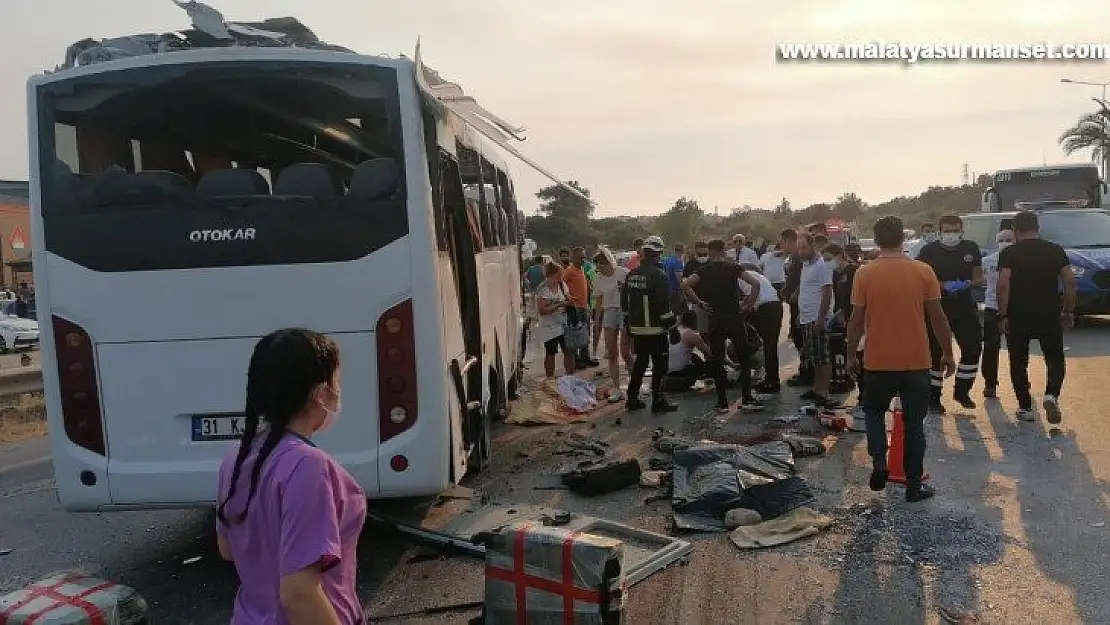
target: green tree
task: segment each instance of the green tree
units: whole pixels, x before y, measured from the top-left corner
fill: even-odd
[[[594,207],[590,202],[576,195],[561,185],[556,184],[542,188],[535,195],[541,202],[538,208],[540,212],[552,217],[559,217],[578,222],[585,222],[593,215]],[[589,189],[583,186],[577,181],[570,181],[566,183],[589,198],[590,194]]]
[[[1058,143],[1066,154],[1071,154],[1078,151],[1087,150],[1091,151],[1092,160],[1103,165],[1103,172],[1110,171],[1110,109],[1107,102],[1100,99],[1094,98],[1099,110],[1082,115],[1078,120],[1075,125],[1065,130],[1058,139]]]
[[[806,225],[819,222],[823,223],[833,216],[833,206],[827,203],[815,203],[795,213],[795,217],[802,225]]]
[[[862,213],[866,206],[864,202],[853,192],[848,192],[839,197],[832,207],[832,211],[835,215],[846,223],[853,222],[860,213]]]
[[[702,228],[704,213],[696,201],[683,197],[675,201],[671,208],[657,219],[656,228],[668,246],[678,243],[692,244]]]

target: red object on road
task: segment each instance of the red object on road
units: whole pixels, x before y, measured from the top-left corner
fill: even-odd
[[[560,622],[566,625],[604,625],[620,623],[625,585],[621,566],[624,545],[619,540],[526,522],[508,527],[490,537],[486,546],[485,623],[499,625],[526,625],[533,622]]]
[[[904,441],[905,435],[904,416],[901,408],[897,407],[891,410],[893,417],[893,426],[890,436],[887,459],[888,481],[901,484],[906,484],[906,477],[904,467]],[[929,479],[930,475],[926,472],[922,479],[924,481]]]
[[[129,587],[95,578],[81,572],[71,571],[58,573],[0,598],[0,625],[47,625],[54,623],[101,625],[125,625],[142,622],[147,613],[147,604],[135,590]]]

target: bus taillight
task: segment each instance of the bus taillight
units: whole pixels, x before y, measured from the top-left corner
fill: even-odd
[[[411,300],[406,300],[384,313],[378,321],[376,337],[377,347],[379,418],[380,442],[384,442],[411,428],[417,417],[417,384],[412,304]]]
[[[75,445],[104,456],[106,452],[91,336],[77,324],[56,316],[51,316],[55,345],[64,428],[68,437]]]

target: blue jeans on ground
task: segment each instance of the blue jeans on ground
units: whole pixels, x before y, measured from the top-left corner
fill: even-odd
[[[924,473],[923,463],[926,446],[924,420],[928,410],[930,395],[930,379],[928,370],[910,371],[867,371],[863,373],[865,382],[862,403],[867,427],[868,451],[876,467],[886,468],[887,438],[885,415],[893,398],[899,396],[901,401],[905,431],[904,450],[904,471],[908,482],[919,482]]]

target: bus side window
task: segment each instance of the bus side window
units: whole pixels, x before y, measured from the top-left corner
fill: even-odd
[[[499,226],[497,202],[497,196],[491,184],[496,177],[490,174],[496,170],[486,159],[479,157],[479,170],[480,174],[479,185],[479,192],[482,199],[483,217],[483,223],[486,241],[491,248],[500,246],[499,235]]]
[[[504,192],[504,188],[501,182],[505,177],[505,174],[494,167],[492,185],[498,199],[497,204],[498,209],[499,237],[502,245],[510,245],[514,244],[514,240],[511,234],[511,223],[509,217],[508,199]]]
[[[423,114],[423,124],[425,144],[425,152],[427,157],[432,199],[433,218],[438,250],[443,251],[447,249],[446,220],[446,213],[444,207],[444,199],[441,163],[447,156],[446,152],[439,147],[437,140],[437,128],[434,115],[430,110],[424,109]]]
[[[498,172],[498,185],[502,202],[502,207],[507,223],[507,244],[511,245],[515,245],[519,244],[519,226],[515,198],[513,198],[511,187],[508,181],[508,176],[502,172]]]

